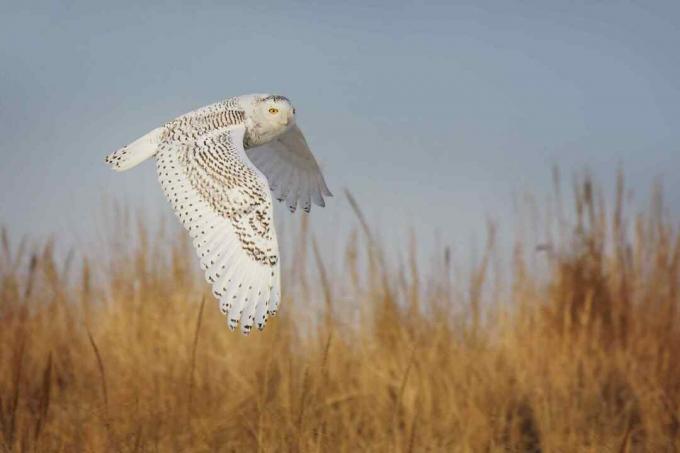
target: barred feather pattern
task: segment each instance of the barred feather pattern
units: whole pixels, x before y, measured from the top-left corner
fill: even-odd
[[[228,318],[228,325],[233,330],[240,321],[242,333],[248,333],[254,324],[263,329],[268,315],[276,312],[280,298],[278,247],[274,228],[271,196],[266,179],[246,157],[242,144],[245,127],[241,125],[217,127],[199,135],[194,131],[202,129],[192,125],[188,136],[181,128],[189,124],[185,122],[168,129],[168,136],[160,147],[157,157],[159,179],[166,195],[178,216],[191,235],[207,280],[212,283],[214,295],[220,300],[220,309]],[[228,117],[219,117],[215,122],[224,121]]]

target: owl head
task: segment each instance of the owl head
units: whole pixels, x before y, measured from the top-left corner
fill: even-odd
[[[266,143],[274,139],[286,131],[295,124],[295,110],[292,104],[286,97],[278,95],[257,95],[251,105],[247,117],[246,123],[248,128],[247,137],[249,144],[254,145],[258,145]]]
[[[295,110],[292,104],[286,97],[277,95],[269,95],[260,99],[260,100],[256,105],[256,114],[263,122],[278,126],[286,129],[294,124],[295,120]]]

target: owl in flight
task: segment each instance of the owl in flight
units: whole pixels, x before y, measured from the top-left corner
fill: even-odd
[[[189,232],[207,279],[231,330],[240,323],[242,333],[249,333],[254,324],[263,329],[269,316],[276,313],[280,299],[280,260],[273,218],[272,193],[278,200],[286,203],[292,213],[299,203],[306,212],[310,211],[312,202],[325,207],[324,196],[332,196],[316,161],[295,121],[295,109],[287,98],[277,95],[253,94],[235,97],[196,110],[171,121],[107,156],[105,160],[115,171],[126,171],[154,155],[162,189],[183,225]]]

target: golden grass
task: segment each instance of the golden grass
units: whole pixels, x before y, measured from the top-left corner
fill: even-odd
[[[415,245],[382,249],[353,200],[361,228],[348,239],[342,267],[332,272],[303,224],[302,242],[312,243],[309,256],[298,246],[286,267],[286,296],[280,313],[264,330],[246,337],[229,332],[196,268],[184,236],[150,238],[144,231],[127,228],[87,262],[56,264],[51,243],[41,248],[15,247],[3,231],[0,258],[0,446],[7,451],[508,451],[582,452],[677,451],[680,447],[680,335],[678,317],[680,274],[680,235],[664,214],[659,194],[644,213],[627,221],[621,183],[610,212],[588,178],[576,185],[574,209],[567,214],[558,199],[550,206],[542,235],[550,240],[538,252],[518,238],[511,266],[504,270],[494,257],[493,234],[479,264],[464,278],[445,249],[429,273],[417,266]],[[407,255],[406,264],[387,262],[385,251]],[[497,276],[502,273],[510,280],[505,286]]]

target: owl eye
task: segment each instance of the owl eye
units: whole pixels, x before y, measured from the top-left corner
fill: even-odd
[[[269,108],[269,113],[274,114],[278,113],[279,111],[279,109],[275,108],[271,107],[273,108]]]

